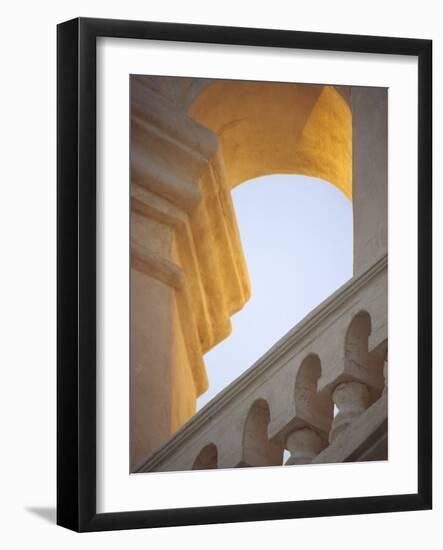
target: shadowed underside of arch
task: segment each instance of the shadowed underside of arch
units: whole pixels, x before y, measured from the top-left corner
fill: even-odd
[[[188,114],[203,125],[212,130],[219,138],[224,160],[228,187],[232,188],[245,181],[256,177],[277,173],[291,173],[320,178],[328,181],[343,191],[348,198],[352,199],[352,114],[344,93],[331,86],[239,81],[212,81],[194,98],[188,109]]]

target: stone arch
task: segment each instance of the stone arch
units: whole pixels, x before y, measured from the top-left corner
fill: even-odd
[[[346,331],[344,341],[344,359],[343,372],[332,389],[332,398],[337,408],[337,412],[332,424],[329,440],[332,441],[364,412],[380,395],[383,384],[383,371],[384,361],[380,361],[379,357],[370,355],[368,348],[369,337],[372,329],[371,316],[366,310],[361,310],[352,317]]]
[[[296,417],[300,425],[306,425],[312,427],[325,436],[329,431],[333,415],[333,404],[328,392],[317,392],[318,380],[320,379],[322,370],[320,358],[317,354],[311,353],[303,359],[297,373],[294,390],[294,396]]]
[[[368,369],[369,365],[368,356],[368,342],[371,331],[371,317],[367,311],[361,309],[351,320],[346,331],[344,346],[344,368],[346,373],[359,378],[364,371]]]
[[[368,347],[369,340],[372,330],[372,322],[370,314],[365,310],[360,310],[352,319],[347,328],[344,345],[344,369],[345,377],[362,381],[368,385],[371,389],[371,401],[378,397],[381,389],[384,384],[383,370],[384,364],[384,356],[377,353],[370,354]]]
[[[217,447],[214,443],[210,443],[205,446],[200,452],[192,465],[192,469],[195,470],[218,469],[218,452]]]
[[[226,80],[218,80],[205,85],[193,99],[188,108],[188,114],[217,135],[222,149],[228,187],[232,188],[247,180],[260,176],[278,173],[306,175],[323,179],[338,187],[348,198],[352,198],[352,115],[349,103],[350,88],[340,92],[333,86]]]
[[[313,353],[311,353],[303,359],[297,372],[295,384],[295,394],[297,395],[301,391],[305,390],[311,394],[316,393],[317,383],[321,375],[321,362],[319,356]]]
[[[268,427],[270,420],[270,411],[268,403],[265,399],[259,399],[255,400],[249,409],[243,429],[242,450],[242,460],[239,464],[238,467],[255,466],[262,466],[281,465],[283,458],[283,449],[275,443],[269,441],[268,431]]]

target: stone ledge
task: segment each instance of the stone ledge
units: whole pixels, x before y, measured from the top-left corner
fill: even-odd
[[[180,266],[169,260],[157,254],[153,254],[145,247],[133,242],[131,254],[131,267],[149,276],[154,278],[167,285],[176,288],[180,288],[184,286],[185,278],[183,271]]]

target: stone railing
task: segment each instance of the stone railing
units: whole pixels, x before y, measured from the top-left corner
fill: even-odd
[[[353,278],[319,306],[277,343],[255,364],[219,394],[148,458],[137,472],[282,465],[285,448],[290,453],[285,464],[299,464],[359,460],[386,459],[387,416],[385,383],[387,366],[387,259],[386,255],[363,273]]]

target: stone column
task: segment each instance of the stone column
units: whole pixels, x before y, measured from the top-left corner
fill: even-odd
[[[305,464],[310,463],[322,449],[324,445],[318,433],[310,428],[306,427],[294,431],[288,435],[285,446],[290,452],[291,454],[285,465]]]
[[[173,99],[162,94],[157,78],[131,77],[131,351],[130,363],[131,413],[131,471],[135,470],[195,413],[196,398],[207,389],[207,378],[203,359],[204,353],[230,334],[230,315],[241,308],[249,297],[249,283],[230,194],[225,183],[217,136],[192,119],[174,103]]]
[[[340,383],[333,392],[332,397],[334,404],[338,407],[338,412],[333,421],[331,430],[328,441],[332,442],[338,434],[348,427],[360,414],[366,410],[370,403],[370,391],[368,386],[360,382],[352,381]]]
[[[387,139],[388,90],[384,88],[378,88],[354,87],[352,91],[353,179],[354,252],[354,275],[361,273],[381,257],[387,253]]]

